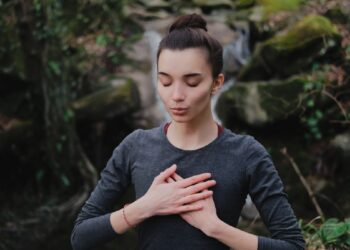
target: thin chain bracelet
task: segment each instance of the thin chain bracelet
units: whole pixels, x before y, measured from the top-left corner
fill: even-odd
[[[125,204],[122,211],[123,212],[123,216],[126,223],[130,228],[131,228],[135,227],[133,226],[132,225],[127,219],[125,213],[125,208],[130,204]]]

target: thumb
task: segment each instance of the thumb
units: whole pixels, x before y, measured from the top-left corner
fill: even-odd
[[[171,176],[175,173],[177,167],[176,164],[173,164],[172,166],[166,169],[158,175],[158,182],[163,182],[165,181]]]

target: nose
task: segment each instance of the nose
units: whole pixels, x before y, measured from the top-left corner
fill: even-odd
[[[183,86],[180,86],[182,85],[177,83],[175,84],[174,85],[174,86],[172,94],[172,100],[176,102],[180,102],[184,100],[185,99],[185,95]]]

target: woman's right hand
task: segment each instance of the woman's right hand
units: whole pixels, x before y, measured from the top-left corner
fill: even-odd
[[[152,184],[144,196],[140,198],[139,202],[141,202],[143,209],[147,210],[149,217],[157,215],[162,215],[177,214],[201,209],[203,205],[193,204],[193,202],[210,197],[212,195],[212,191],[206,190],[210,187],[216,184],[214,180],[206,180],[211,177],[210,173],[199,174],[176,182],[168,183],[167,179],[175,173],[176,169],[176,165],[174,164],[158,175],[154,180]]]

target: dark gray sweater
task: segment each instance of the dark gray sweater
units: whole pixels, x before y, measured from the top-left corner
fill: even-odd
[[[148,130],[137,130],[127,136],[114,152],[101,174],[101,178],[91,195],[84,205],[76,220],[71,238],[73,249],[78,250],[88,249],[102,244],[118,236],[113,230],[109,219],[113,208],[129,185],[133,185],[136,193],[136,199],[144,195],[150,186],[155,176],[173,164],[177,164],[177,173],[184,178],[205,172],[210,172],[217,183],[212,189],[218,217],[232,226],[236,226],[247,195],[250,194],[252,199],[260,213],[261,217],[271,234],[271,238],[258,237],[258,250],[275,250],[304,249],[304,241],[296,219],[284,192],[282,183],[268,153],[263,146],[250,136],[236,134],[226,129],[211,143],[197,150],[184,150],[174,147],[168,140],[163,129],[164,124],[160,127]],[[178,214],[169,216],[157,216],[147,219],[137,227],[139,238],[139,249],[159,250],[164,249],[201,250],[205,249],[212,250],[230,249],[215,239],[208,237],[199,230],[186,223]]]

